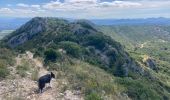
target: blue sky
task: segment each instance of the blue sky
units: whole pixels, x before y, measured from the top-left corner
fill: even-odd
[[[170,0],[0,0],[0,17],[33,17],[38,16],[47,17],[55,17],[76,18],[95,19],[99,19],[124,18],[140,18],[161,17],[165,17],[170,18]]]

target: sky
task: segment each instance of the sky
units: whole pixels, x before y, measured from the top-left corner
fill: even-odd
[[[89,19],[110,19],[117,18],[115,19],[126,18],[148,18],[155,17],[153,18],[162,17],[170,18],[170,0],[0,0],[0,17],[34,17],[38,16],[45,17],[59,17],[68,18]]]

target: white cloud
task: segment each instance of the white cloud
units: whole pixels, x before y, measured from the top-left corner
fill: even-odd
[[[28,16],[26,17],[33,16],[37,16],[41,13],[45,11],[46,10],[41,9],[41,6],[39,5],[30,5],[19,3],[21,4],[17,4],[17,8],[10,8],[12,5],[7,8],[8,7],[4,8],[0,8],[0,15],[11,16],[17,16],[15,17],[22,16]]]
[[[34,14],[39,12],[29,9],[14,9],[13,11],[17,12],[15,13],[28,14]]]
[[[113,18],[122,17],[147,16],[152,16],[150,15],[157,16],[161,16],[161,14],[163,15],[170,16],[169,12],[167,11],[170,11],[170,1],[158,1],[138,0],[127,0],[122,1],[114,0],[111,2],[104,2],[101,0],[64,0],[64,2],[60,2],[59,0],[55,1],[53,1],[45,3],[38,4],[36,5],[32,5],[20,3],[16,5],[17,7],[12,9],[8,8],[0,8],[0,15],[3,15],[1,14],[2,12],[4,13],[6,12],[15,14],[15,16],[40,16],[51,16],[75,18]],[[23,8],[24,6],[24,10]]]
[[[156,14],[161,12],[160,10],[158,13],[157,9],[165,8],[165,5],[167,8],[169,4],[170,6],[170,1],[164,2],[160,1],[156,1],[140,0],[142,1],[134,0],[118,1],[118,0],[110,2],[103,2],[99,0],[65,0],[64,2],[56,1],[50,2],[45,4],[44,3],[42,7],[47,10],[49,10],[56,13],[50,15],[57,16],[62,15],[64,18],[65,16],[67,17],[86,18],[92,17],[101,18],[112,18],[120,16],[123,17],[144,16],[158,15],[160,16],[162,15]],[[169,8],[170,10],[170,7]]]
[[[0,8],[0,13],[13,13],[13,11],[9,8]]]
[[[104,7],[122,7],[126,8],[127,7],[139,7],[143,5],[140,3],[135,2],[123,1],[113,1],[111,2],[101,2],[100,5]]]
[[[101,2],[98,0],[65,0],[63,3],[59,1],[54,1],[44,4],[42,7],[46,9],[53,10],[79,10],[83,9],[86,10],[84,9],[88,10],[86,9],[90,10],[97,9],[105,7],[116,7],[120,8],[133,7],[138,7],[143,5],[141,4],[136,2],[120,1],[105,2]]]
[[[20,4],[17,4],[17,6],[23,8],[23,7],[29,9],[40,9],[42,7],[39,5],[30,5],[22,3],[18,3]]]
[[[98,0],[65,0],[65,3],[90,3],[88,4],[92,3],[96,3],[100,1]]]
[[[40,8],[40,5],[31,5],[31,7],[38,8]]]
[[[23,3],[19,3],[18,5],[17,3],[17,6],[22,7],[29,7],[29,5]]]
[[[58,1],[52,1],[49,3],[47,3],[43,5],[43,8],[52,10],[56,9],[62,5],[62,3]]]
[[[41,6],[39,5],[30,5],[30,8],[41,9]]]

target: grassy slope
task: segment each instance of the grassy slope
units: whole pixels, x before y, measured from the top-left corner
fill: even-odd
[[[59,83],[63,79],[68,81],[68,84],[64,86],[59,85],[59,89],[60,88],[58,92],[63,92],[63,93],[67,90],[72,90],[81,91],[82,96],[87,100],[103,100],[101,99],[108,100],[114,100],[112,99],[119,100],[127,100],[131,98],[135,100],[151,99],[158,100],[163,99],[162,96],[163,94],[161,93],[159,85],[155,82],[150,83],[152,82],[148,80],[136,74],[132,73],[131,74],[132,77],[123,78],[115,77],[112,75],[107,73],[103,70],[98,67],[84,62],[77,59],[71,58],[66,55],[65,56],[62,62],[58,61],[58,62],[49,64],[49,70],[56,71],[57,75],[57,79]],[[29,73],[19,73],[18,74],[23,78],[30,75],[25,75]],[[28,61],[26,66],[33,66],[34,68],[33,64]],[[28,70],[24,68],[23,70],[22,68],[22,72],[27,72]],[[13,79],[11,81],[14,79],[15,81],[15,77],[13,75]],[[33,74],[33,72],[30,73]],[[16,69],[19,70],[21,69]]]
[[[117,99],[115,100],[124,99],[122,100],[127,99],[126,96],[127,95],[131,98],[135,100],[151,99],[158,100],[163,99],[162,97],[163,93],[160,92],[163,92],[158,89],[161,89],[157,86],[160,86],[155,82],[154,81],[151,85],[150,82],[152,82],[140,76],[136,75],[133,75],[137,77],[129,78],[131,77],[123,78],[115,77],[105,72],[97,67],[93,66],[83,62],[74,60],[73,62],[75,61],[77,62],[70,66],[66,65],[70,68],[66,68],[67,76],[71,83],[75,85],[73,85],[74,90],[76,85],[76,87],[78,86],[82,87],[82,92],[85,93],[86,97],[93,94],[94,93],[98,95],[99,96],[106,97],[103,99],[107,100],[109,99],[110,100]],[[159,91],[160,93],[160,94],[158,93]],[[154,88],[157,87],[159,88]]]
[[[165,35],[165,34],[169,32],[168,26],[160,26],[162,27],[154,26],[130,26],[104,26],[100,28],[104,33],[110,36],[116,40],[120,42],[125,46],[127,51],[129,52],[131,56],[144,66],[143,61],[142,62],[144,55],[145,55],[149,56],[156,60],[156,64],[159,69],[158,73],[157,73],[154,71],[145,67],[146,68],[150,71],[151,74],[157,78],[157,82],[160,83],[158,82],[164,83],[159,86],[164,87],[164,88],[166,92],[162,92],[170,96],[170,90],[169,92],[170,86],[170,74],[169,70],[170,66],[170,51],[169,53],[170,48],[169,35]],[[161,31],[153,33],[155,29],[156,28],[157,28],[161,30]],[[140,46],[144,43],[143,47]],[[136,50],[133,49],[137,48],[136,49]],[[166,30],[166,33],[165,32]]]

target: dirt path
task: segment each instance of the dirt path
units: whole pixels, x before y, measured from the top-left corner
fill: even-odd
[[[48,73],[48,72],[44,67],[42,61],[38,60],[40,59],[34,58],[33,59],[33,54],[31,52],[27,51],[26,54],[29,60],[34,64],[35,68],[39,69],[39,75],[38,73],[39,77]]]
[[[60,88],[64,83],[64,85],[68,85],[66,80],[64,79],[53,79],[51,83],[52,87],[51,89],[49,86],[49,84],[46,84],[46,88],[45,88],[43,93],[42,94],[38,93],[38,89],[37,82],[32,80],[30,77],[31,77],[31,73],[28,73],[27,77],[22,78],[17,74],[16,73],[16,67],[22,63],[22,58],[31,64],[32,64],[35,69],[38,69],[38,75],[39,77],[48,73],[49,73],[44,67],[42,61],[37,58],[33,58],[33,54],[31,52],[27,51],[26,54],[18,55],[16,58],[16,65],[12,67],[10,67],[11,71],[11,76],[15,78],[8,79],[1,81],[0,82],[0,100],[19,100],[17,99],[26,100],[83,100],[83,98],[78,94],[74,94],[77,93],[70,90],[67,90],[62,93],[60,92]],[[53,72],[56,74],[57,76],[57,72]]]

